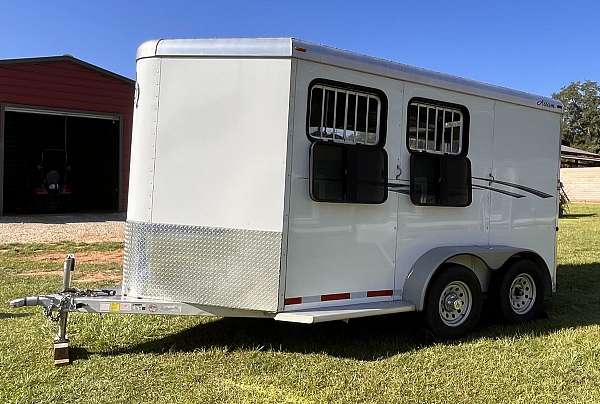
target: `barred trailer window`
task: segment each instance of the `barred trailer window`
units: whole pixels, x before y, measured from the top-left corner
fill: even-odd
[[[419,102],[411,102],[408,107],[408,130],[407,132],[409,148],[414,151],[422,151],[440,154],[460,154],[463,146],[463,140],[464,118],[461,110],[439,105],[435,105]]]
[[[353,144],[375,145],[379,143],[380,136],[381,98],[375,94],[330,86],[317,84],[312,86],[310,90],[309,112],[309,137],[319,140],[331,140],[342,143]]]

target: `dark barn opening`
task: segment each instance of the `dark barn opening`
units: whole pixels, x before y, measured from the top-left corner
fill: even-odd
[[[130,150],[135,88],[135,81],[69,55],[44,57],[0,60],[0,214],[80,212],[124,212],[127,207]]]
[[[120,121],[114,118],[71,116],[56,114],[6,111],[4,115],[4,162],[3,207],[4,213],[32,213],[117,211],[119,207],[119,153]]]

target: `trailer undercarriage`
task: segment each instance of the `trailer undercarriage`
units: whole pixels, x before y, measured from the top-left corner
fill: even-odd
[[[63,290],[57,293],[44,295],[23,297],[10,301],[10,307],[15,308],[37,306],[42,306],[44,314],[48,319],[58,324],[58,330],[53,343],[55,365],[65,365],[70,363],[69,350],[70,343],[67,331],[69,313],[74,312],[104,314],[170,315],[225,317],[273,318],[278,321],[310,324],[328,321],[345,320],[356,318],[395,313],[415,311],[415,305],[404,301],[391,301],[367,303],[290,311],[276,313],[260,311],[235,309],[172,301],[133,297],[121,295],[121,288],[91,289],[80,289],[72,287],[72,274],[75,269],[75,255],[69,254],[64,261],[63,270]]]

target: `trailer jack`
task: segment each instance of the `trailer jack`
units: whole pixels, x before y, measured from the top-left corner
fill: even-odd
[[[57,294],[24,297],[10,301],[10,307],[15,308],[30,306],[42,306],[44,315],[50,320],[58,323],[58,331],[53,343],[54,359],[54,365],[65,365],[70,363],[69,348],[69,341],[67,333],[68,312],[75,311],[81,306],[75,298],[102,296],[114,296],[116,291],[111,289],[95,290],[88,289],[84,290],[71,288],[72,274],[75,268],[75,255],[69,254],[65,259],[63,269],[63,290]]]

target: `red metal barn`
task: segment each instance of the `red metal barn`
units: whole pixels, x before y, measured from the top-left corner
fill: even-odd
[[[122,211],[126,210],[134,91],[135,81],[69,56],[0,60],[0,214],[83,211]]]

